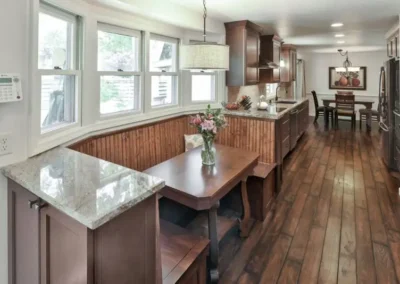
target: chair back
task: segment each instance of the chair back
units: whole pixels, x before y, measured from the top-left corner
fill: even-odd
[[[335,95],[336,109],[339,110],[343,110],[354,111],[355,107],[355,96],[353,95],[343,95],[337,94]]]
[[[319,106],[319,104],[316,92],[314,90],[310,93],[312,93],[314,102],[315,109],[317,112],[317,110]]]
[[[340,95],[354,95],[353,91],[337,91],[337,94]]]

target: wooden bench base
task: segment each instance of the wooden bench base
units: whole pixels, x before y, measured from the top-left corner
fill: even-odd
[[[209,240],[199,236],[191,234],[188,230],[185,229],[163,220],[160,220],[160,237],[161,257],[163,284],[172,284],[176,283],[183,284],[205,284],[207,281],[207,266],[206,261],[208,250]]]
[[[274,173],[276,166],[275,164],[269,164],[259,163],[254,170],[253,176],[250,176],[247,181],[248,194],[251,212],[251,216],[257,220],[262,221],[264,220],[276,195],[275,182],[275,173]]]

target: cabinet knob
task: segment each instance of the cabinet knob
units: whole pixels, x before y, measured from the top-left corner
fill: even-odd
[[[39,210],[43,208],[48,206],[48,203],[44,202],[38,202],[34,204],[34,208],[35,210]]]
[[[32,209],[34,205],[38,204],[40,201],[40,199],[35,199],[37,200],[30,200],[28,201],[29,207],[30,208]]]

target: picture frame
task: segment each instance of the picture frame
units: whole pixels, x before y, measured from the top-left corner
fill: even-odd
[[[355,72],[349,72],[349,76],[347,76],[341,72],[337,72],[336,69],[338,67],[329,67],[329,89],[340,90],[367,90],[367,67],[363,67],[359,67],[361,71]]]

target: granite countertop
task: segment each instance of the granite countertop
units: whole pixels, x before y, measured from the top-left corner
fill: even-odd
[[[93,230],[99,227],[157,192],[164,187],[164,180],[139,172],[93,157],[66,148],[58,147],[22,162],[1,168],[4,175],[22,186],[43,200],[80,223]]]
[[[274,113],[272,113],[266,110],[251,109],[249,110],[223,110],[223,114],[228,115],[247,117],[262,118],[266,119],[277,120],[279,119],[294,108],[298,106],[304,102],[304,101],[308,101],[308,98],[303,98],[301,99],[294,100],[288,99],[281,99],[284,101],[296,101],[296,103],[295,104],[285,103],[279,103],[279,102],[276,104],[277,108],[286,108],[286,109],[280,112]]]

